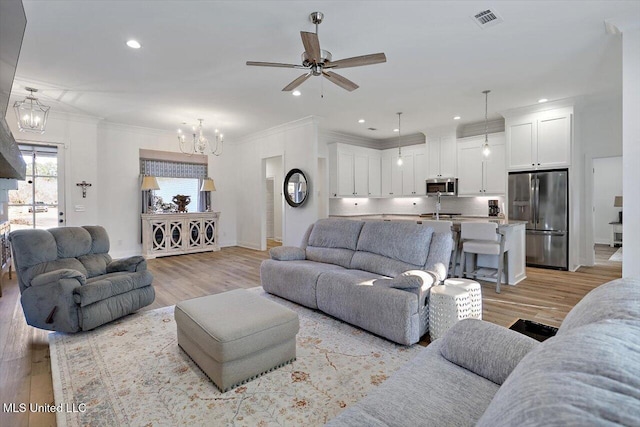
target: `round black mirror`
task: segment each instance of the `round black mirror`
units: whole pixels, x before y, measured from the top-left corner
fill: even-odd
[[[292,169],[287,174],[284,181],[283,188],[285,199],[290,206],[297,207],[303,204],[306,200],[308,196],[308,182],[304,173],[299,169]]]

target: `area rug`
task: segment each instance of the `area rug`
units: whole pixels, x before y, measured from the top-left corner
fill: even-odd
[[[55,401],[64,411],[56,413],[58,426],[275,426],[305,426],[322,425],[346,408],[358,401],[424,348],[419,345],[408,347],[397,345],[315,311],[267,294],[260,288],[253,288],[254,292],[299,312],[300,331],[297,337],[297,360],[231,391],[222,394],[177,345],[173,306],[135,314],[89,332],[74,334],[51,333],[49,338]]]
[[[609,261],[613,261],[622,262],[623,258],[623,249],[621,246],[609,259]]]

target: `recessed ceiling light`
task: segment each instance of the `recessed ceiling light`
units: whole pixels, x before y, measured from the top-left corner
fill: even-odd
[[[302,93],[298,90],[294,90],[292,93],[293,96],[300,96],[301,94]]]
[[[397,128],[393,129],[393,132],[399,132],[399,130],[400,129]]]
[[[538,100],[538,103],[544,103],[548,101],[548,99],[546,98],[542,98]]]
[[[358,123],[365,123],[365,119],[360,119],[359,118]]]
[[[459,116],[455,116],[454,115],[453,120],[459,120],[462,118]]]
[[[126,43],[127,46],[134,49],[138,49],[141,48],[141,44],[137,41],[132,39],[133,40],[128,40]]]

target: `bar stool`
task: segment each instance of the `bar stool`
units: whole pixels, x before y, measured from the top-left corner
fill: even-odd
[[[481,285],[477,282],[469,279],[459,278],[449,278],[444,281],[444,285],[451,286],[455,286],[469,292],[470,300],[470,317],[482,320],[482,298]]]
[[[469,274],[475,278],[496,278],[496,293],[500,293],[500,288],[503,271],[508,278],[508,250],[505,250],[505,236],[499,231],[497,223],[487,222],[463,222],[461,225],[461,240],[462,244],[461,259],[461,276],[466,278]],[[493,274],[484,276],[480,275],[477,266],[477,255],[494,255],[498,256],[498,265],[497,272]],[[467,272],[465,257],[466,253],[475,254],[473,272]]]
[[[448,276],[455,276],[455,271],[456,261],[458,242],[458,233],[453,228],[453,221],[426,220],[422,220],[422,224],[433,228],[435,233],[450,233],[452,237],[453,244],[452,249],[448,271]]]

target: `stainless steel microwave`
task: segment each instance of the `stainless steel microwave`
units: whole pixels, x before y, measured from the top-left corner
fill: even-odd
[[[437,196],[438,194],[442,196],[457,196],[458,192],[458,178],[437,178],[426,180],[426,196]]]

